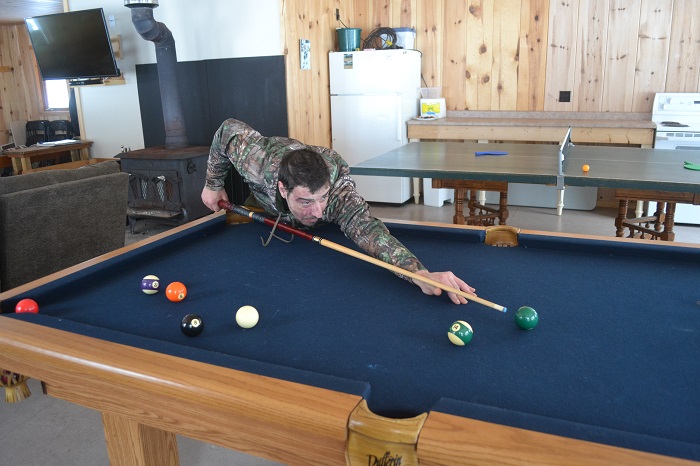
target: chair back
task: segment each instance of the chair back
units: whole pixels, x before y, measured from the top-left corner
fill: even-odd
[[[53,120],[49,122],[49,134],[48,141],[57,141],[67,139],[72,139],[74,135],[72,124],[69,120]]]
[[[36,144],[40,142],[47,142],[49,135],[49,126],[50,122],[47,120],[34,120],[26,122],[26,132],[27,136],[26,145],[29,146]]]

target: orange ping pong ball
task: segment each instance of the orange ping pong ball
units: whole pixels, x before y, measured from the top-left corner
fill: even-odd
[[[590,168],[589,165],[585,164],[582,167],[583,172],[588,172]]]

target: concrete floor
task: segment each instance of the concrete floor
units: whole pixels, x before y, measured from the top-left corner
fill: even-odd
[[[0,417],[3,427],[0,431],[0,464],[44,465],[57,466],[84,466],[107,465],[108,461],[99,413],[43,395],[39,383],[31,379],[30,384],[33,394],[29,399],[17,404],[0,403]],[[592,211],[565,210],[562,216],[557,216],[555,210],[524,207],[510,207],[509,224],[520,228],[537,230],[614,236],[616,209],[596,209]],[[212,445],[181,437],[178,439],[181,465],[202,466],[235,465],[242,466],[265,466],[278,464]],[[453,205],[449,204],[439,208],[408,203],[401,206],[373,205],[374,216],[388,218],[450,223],[453,215]],[[676,229],[676,242],[700,243],[700,226],[687,226],[679,225]],[[127,245],[169,228],[157,225],[142,225],[134,235],[127,228],[126,235]]]

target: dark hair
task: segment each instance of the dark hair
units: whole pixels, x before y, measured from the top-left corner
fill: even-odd
[[[283,156],[279,169],[278,178],[287,190],[291,191],[297,186],[303,186],[308,188],[312,194],[330,183],[330,175],[329,170],[324,159],[320,154],[309,149],[297,149],[289,152]]]

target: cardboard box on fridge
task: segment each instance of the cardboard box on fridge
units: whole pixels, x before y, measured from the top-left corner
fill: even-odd
[[[426,118],[432,117],[435,118],[444,118],[446,115],[446,109],[445,98],[420,98],[420,113],[421,117]]]

